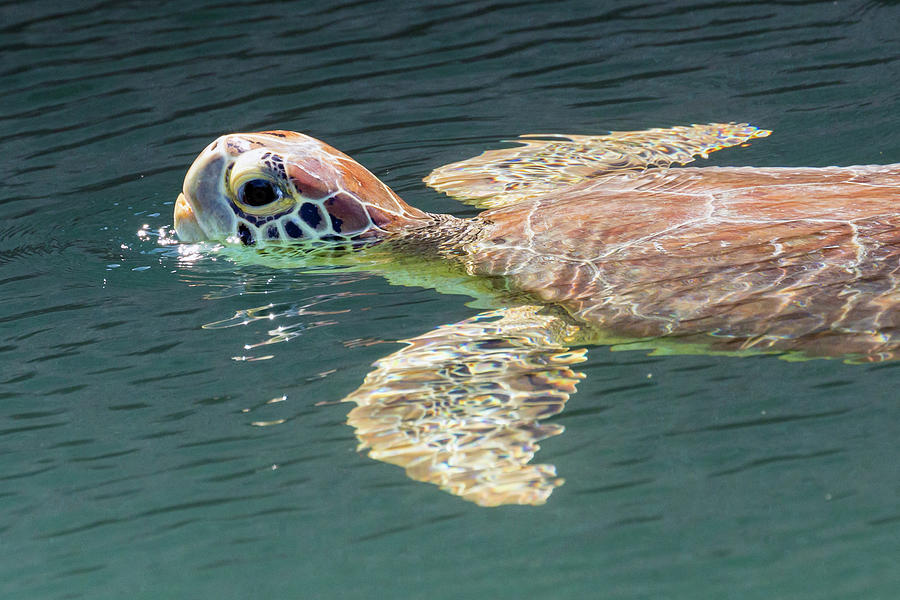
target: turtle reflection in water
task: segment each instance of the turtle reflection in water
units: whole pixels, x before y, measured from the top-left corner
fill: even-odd
[[[486,210],[469,219],[424,212],[406,204],[393,191],[348,156],[309,136],[285,131],[225,135],[211,144],[191,166],[175,209],[175,228],[182,241],[214,240],[256,247],[260,257],[274,246],[370,246],[393,257],[369,267],[393,279],[441,288],[440,279],[471,282],[491,290],[497,309],[407,340],[407,347],[379,361],[360,388],[345,399],[357,403],[347,419],[370,457],[405,467],[407,474],[482,505],[543,503],[559,481],[552,465],[530,465],[538,441],[563,429],[541,420],[560,412],[581,375],[571,368],[586,356],[577,346],[608,344],[666,352],[779,353],[788,358],[834,357],[863,362],[900,358],[900,165],[811,168],[667,168],[770,133],[745,124],[711,124],[594,136],[566,135],[522,135],[518,145],[438,168],[424,180],[432,187]],[[346,253],[350,263],[370,250]]]

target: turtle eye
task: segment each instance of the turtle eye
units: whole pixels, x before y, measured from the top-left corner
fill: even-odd
[[[281,190],[270,182],[264,179],[253,179],[244,183],[239,189],[237,193],[238,199],[244,205],[255,207],[261,207],[272,203],[282,198]]]

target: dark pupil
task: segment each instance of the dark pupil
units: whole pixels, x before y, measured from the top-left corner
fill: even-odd
[[[239,189],[239,200],[246,205],[257,207],[266,205],[278,199],[280,195],[277,189],[268,181],[261,179],[256,179],[247,182]]]

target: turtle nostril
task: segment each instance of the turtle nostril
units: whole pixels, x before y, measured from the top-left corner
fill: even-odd
[[[241,223],[238,227],[238,236],[242,243],[246,246],[254,245],[255,241],[252,234],[249,229],[245,224]]]

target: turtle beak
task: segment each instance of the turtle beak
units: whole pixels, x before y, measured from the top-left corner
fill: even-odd
[[[220,138],[201,153],[193,163],[185,177],[183,189],[176,202],[174,212],[175,231],[180,240],[185,242],[212,241],[222,241],[235,232],[235,215],[229,204],[226,190],[225,175],[226,167],[233,158],[225,151],[225,145]]]
[[[179,239],[184,242],[199,242],[207,239],[207,236],[198,223],[193,210],[187,201],[183,193],[180,193],[175,204],[174,215],[174,224],[176,233]]]

